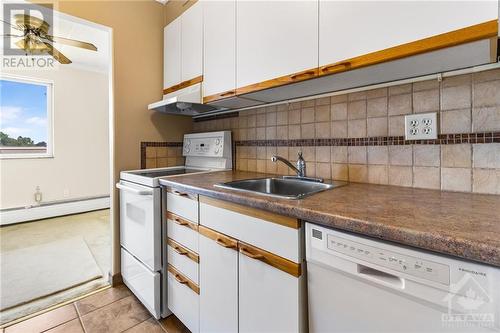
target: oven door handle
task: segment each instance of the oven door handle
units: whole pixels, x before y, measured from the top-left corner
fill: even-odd
[[[124,185],[120,183],[117,183],[116,186],[119,189],[128,192],[133,193],[137,195],[153,195],[153,190],[141,190],[129,187]]]

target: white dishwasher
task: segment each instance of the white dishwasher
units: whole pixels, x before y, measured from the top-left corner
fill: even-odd
[[[310,333],[321,332],[499,332],[500,302],[500,268],[454,259],[449,257],[335,230],[306,223],[306,248],[309,310],[309,328]]]

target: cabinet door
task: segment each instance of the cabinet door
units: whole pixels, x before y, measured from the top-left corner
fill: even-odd
[[[203,97],[218,94],[226,94],[219,97],[229,97],[234,95],[234,90],[236,86],[236,4],[235,0],[228,1],[208,1],[203,3],[204,9],[204,51],[203,62],[204,60]]]
[[[179,17],[164,28],[164,89],[180,83],[181,81],[181,19]]]
[[[226,333],[238,331],[238,262],[237,241],[224,235],[207,228],[200,226],[199,230],[200,234],[199,240],[200,270],[200,332],[224,332]]]
[[[291,1],[252,1],[238,0],[236,4],[237,45],[236,49],[237,61],[237,84],[238,88],[268,80],[316,68],[318,64],[318,4],[317,0]]]
[[[181,15],[181,53],[182,57],[181,66],[181,82],[189,80],[202,75],[203,36],[203,7],[200,1],[199,1]]]
[[[424,5],[419,1],[337,1],[319,0],[319,65],[322,66],[346,60],[354,57],[381,50],[481,23],[498,18],[498,1],[426,1]]]
[[[304,332],[304,322],[305,310],[300,303],[305,303],[302,293],[302,277],[297,277],[274,266],[284,266],[283,262],[273,259],[270,254],[263,254],[264,252],[248,245],[239,244],[239,333],[253,332]]]

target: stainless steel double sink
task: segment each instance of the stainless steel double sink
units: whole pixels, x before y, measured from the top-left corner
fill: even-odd
[[[326,183],[313,179],[306,178],[302,179],[298,177],[284,177],[280,178],[276,177],[272,177],[268,178],[264,178],[240,180],[217,184],[214,186],[221,188],[257,194],[286,199],[301,199],[307,196],[320,192],[342,186],[347,184],[346,182],[334,181],[330,183]]]

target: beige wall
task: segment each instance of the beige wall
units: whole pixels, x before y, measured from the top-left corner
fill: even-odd
[[[195,3],[198,1],[196,0],[169,0],[164,7],[164,25],[167,25],[178,17]]]
[[[22,75],[24,77],[53,81],[54,87],[53,115],[54,121],[54,158],[18,159],[5,159],[0,161],[1,171],[1,193],[0,208],[23,207],[34,203],[34,194],[36,186],[40,186],[44,202],[109,195],[109,151],[108,74],[68,68],[61,66],[59,70],[47,71],[3,71],[7,73]]]
[[[64,13],[75,16],[113,28],[114,112],[114,181],[118,181],[119,171],[123,170],[140,168],[140,141],[180,141],[184,133],[191,131],[192,127],[191,118],[159,114],[147,110],[147,104],[162,99],[163,57],[163,30],[165,17],[163,4],[150,0],[140,1],[58,1],[55,8]],[[118,196],[114,195],[113,207],[114,211],[113,217],[114,233],[114,260],[112,270],[113,275],[119,271],[119,238]]]

